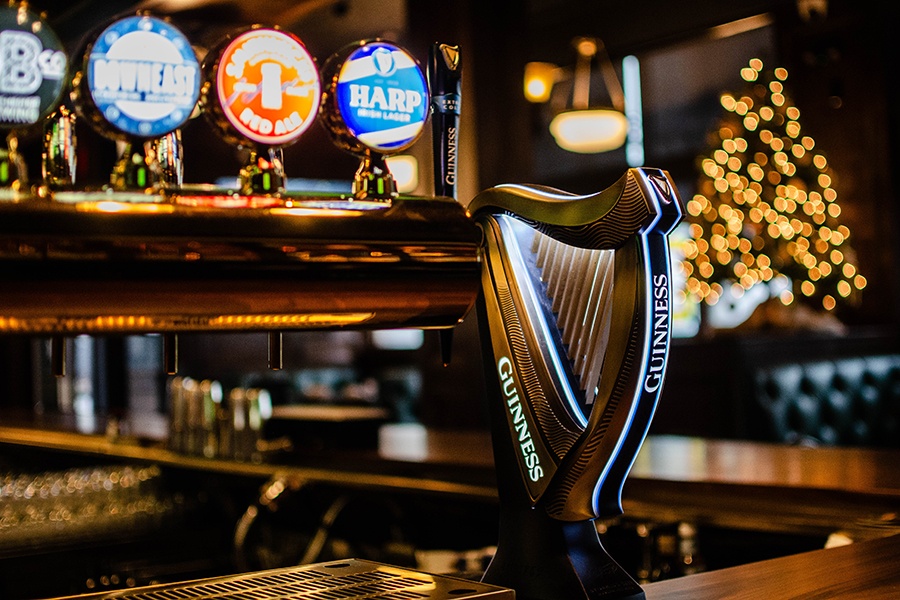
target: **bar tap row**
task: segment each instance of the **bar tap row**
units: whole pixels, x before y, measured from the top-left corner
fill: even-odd
[[[13,61],[0,82],[0,128],[9,132],[7,197],[24,201],[32,194],[17,143],[17,135],[44,130],[43,179],[37,194],[59,201],[74,202],[84,200],[71,191],[87,191],[77,181],[75,120],[84,120],[100,134],[118,143],[120,156],[103,191],[118,192],[116,202],[164,202],[174,200],[162,192],[183,187],[181,129],[200,114],[227,143],[249,150],[249,158],[239,174],[239,188],[230,194],[210,193],[204,201],[215,206],[221,195],[241,196],[245,206],[286,206],[282,148],[296,142],[317,120],[326,128],[336,146],[361,158],[353,182],[354,200],[389,201],[399,194],[384,157],[406,149],[420,137],[430,113],[429,85],[417,59],[393,42],[377,39],[353,42],[327,59],[321,69],[298,36],[274,26],[255,25],[225,37],[208,51],[201,64],[188,37],[169,21],[145,11],[112,21],[69,60],[63,46],[45,20],[22,3],[0,8],[0,24]],[[202,197],[183,202],[203,203]]]

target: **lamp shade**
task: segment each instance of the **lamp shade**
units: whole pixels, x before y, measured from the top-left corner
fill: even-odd
[[[579,153],[597,153],[613,150],[622,146],[625,142],[628,126],[628,120],[622,112],[612,109],[576,109],[562,112],[555,116],[550,125],[550,131],[559,146],[568,151]]]

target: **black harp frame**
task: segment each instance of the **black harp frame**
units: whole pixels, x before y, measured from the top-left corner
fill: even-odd
[[[596,195],[577,196],[538,186],[505,185],[484,191],[468,207],[486,235],[482,275],[483,289],[478,306],[493,427],[494,450],[501,504],[500,539],[496,555],[485,575],[485,581],[514,588],[526,599],[642,598],[642,589],[604,551],[592,520],[621,514],[621,488],[647,433],[661,391],[671,332],[671,277],[667,236],[683,216],[680,200],[668,173],[657,169],[629,169],[617,183]],[[613,251],[612,286],[602,291],[610,297],[608,323],[602,323],[588,312],[602,310],[588,300],[581,321],[567,313],[568,327],[592,327],[589,344],[604,344],[600,378],[580,382],[573,366],[580,359],[567,354],[573,347],[564,343],[553,302],[545,301],[548,290],[561,293],[559,285],[548,284],[524,247],[529,228],[565,248]],[[578,302],[592,285],[562,286],[568,302]],[[577,250],[562,253],[571,258]]]

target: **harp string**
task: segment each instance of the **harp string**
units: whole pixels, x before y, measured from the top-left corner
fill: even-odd
[[[574,384],[584,393],[585,403],[589,406],[595,402],[610,331],[614,269],[614,254],[612,250],[583,249],[567,245],[535,230],[531,248],[555,322],[575,380]]]

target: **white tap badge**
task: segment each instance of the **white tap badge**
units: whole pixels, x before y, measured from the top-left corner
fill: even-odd
[[[190,116],[198,100],[200,91],[199,63],[187,38],[173,26],[158,18],[147,16],[134,16],[117,21],[104,30],[91,47],[87,63],[87,81],[92,100],[107,121],[122,133],[142,137],[160,137],[180,127]]]
[[[13,129],[33,125],[55,109],[61,98],[66,78],[67,59],[61,43],[55,34],[38,15],[28,10],[24,4],[0,7],[0,128]]]

